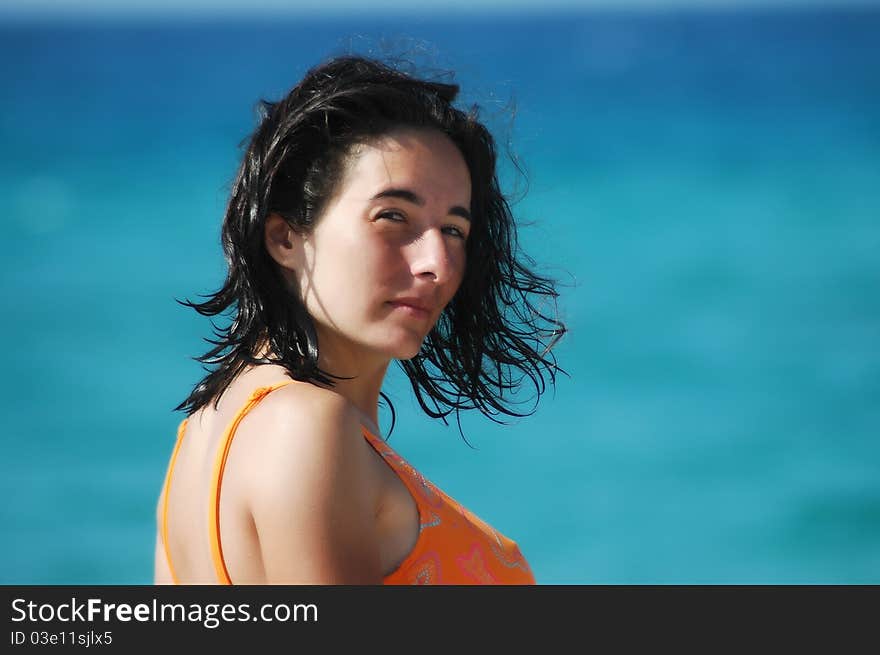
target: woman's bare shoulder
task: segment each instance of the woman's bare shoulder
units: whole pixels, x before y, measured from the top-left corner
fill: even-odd
[[[295,382],[276,388],[280,380],[254,378],[253,374],[234,381],[226,390],[218,403],[205,406],[191,416],[188,423],[198,425],[197,432],[211,440],[234,427],[233,449],[238,459],[247,458],[275,457],[294,448],[329,448],[342,447],[359,435],[359,412],[347,399],[331,390],[323,389],[311,384]]]
[[[248,456],[259,460],[264,471],[295,464],[298,469],[310,461],[320,461],[363,451],[363,441],[358,412],[348,400],[331,390],[323,389],[307,383],[294,383],[272,391],[253,408],[240,424],[236,441],[247,441]]]
[[[375,582],[380,579],[375,513],[378,491],[369,461],[369,447],[362,436],[358,412],[347,400],[333,392],[306,384],[291,384],[272,392],[260,402],[241,424],[243,434],[238,436],[247,440],[248,479],[247,500],[259,537],[267,578],[271,582]]]

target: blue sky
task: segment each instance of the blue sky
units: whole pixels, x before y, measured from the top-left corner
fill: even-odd
[[[220,13],[268,10],[295,13],[300,11],[313,12],[355,9],[373,11],[387,9],[413,9],[413,0],[277,0],[4,0],[0,5],[0,14],[55,14],[86,13],[109,14],[144,13],[162,14],[215,12]],[[414,5],[420,10],[508,10],[568,8],[671,8],[675,7],[736,8],[767,6],[880,6],[880,0],[420,0]]]

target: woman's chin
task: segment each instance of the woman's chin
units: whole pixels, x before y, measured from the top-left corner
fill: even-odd
[[[402,360],[408,360],[413,358],[420,352],[424,338],[413,338],[410,334],[408,338],[397,339],[395,343],[389,345],[386,351],[393,359]]]
[[[394,359],[403,360],[403,361],[412,359],[417,356],[421,349],[421,343],[417,344],[419,345],[399,349],[395,355],[394,354]]]

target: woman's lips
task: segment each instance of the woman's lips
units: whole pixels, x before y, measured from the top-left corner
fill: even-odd
[[[418,304],[414,301],[396,300],[398,301],[390,301],[389,304],[397,310],[415,318],[428,318],[431,312],[426,306]]]

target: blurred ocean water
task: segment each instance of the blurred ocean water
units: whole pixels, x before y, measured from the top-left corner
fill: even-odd
[[[219,224],[242,140],[253,126],[256,99],[278,97],[328,54],[404,52],[421,64],[455,71],[466,103],[478,102],[498,134],[526,164],[529,192],[514,205],[524,250],[564,283],[560,309],[571,330],[556,352],[568,373],[532,416],[503,428],[474,415],[462,419],[471,450],[456,431],[421,417],[398,372],[388,381],[399,419],[390,443],[438,485],[519,543],[541,583],[880,583],[880,40],[880,11],[789,10],[334,19],[0,23],[0,191],[4,200],[0,288],[7,308],[1,330],[8,364],[2,384],[4,457],[0,461],[2,583],[146,583],[151,580],[155,503],[179,417],[171,411],[196,381],[207,323],[173,301],[216,289],[222,279]],[[504,179],[513,192],[526,188],[505,164]],[[507,107],[517,105],[512,129]]]

